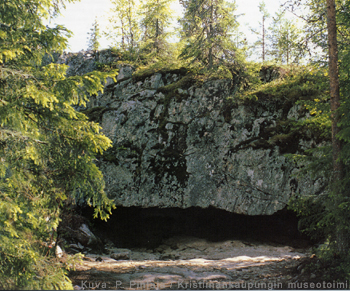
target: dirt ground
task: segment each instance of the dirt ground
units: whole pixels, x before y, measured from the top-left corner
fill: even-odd
[[[167,240],[161,245],[155,249],[122,249],[110,248],[106,250],[108,254],[102,255],[87,254],[82,263],[76,270],[70,273],[70,277],[76,290],[191,290],[268,289],[337,289],[328,282],[321,281],[313,274],[303,272],[303,262],[312,256],[310,248],[296,248],[271,243],[251,242],[239,240],[228,240],[220,242],[210,242],[203,239],[192,237],[175,237]],[[119,258],[112,254],[119,254],[122,259],[116,260],[111,257]],[[318,285],[312,288],[311,281]]]

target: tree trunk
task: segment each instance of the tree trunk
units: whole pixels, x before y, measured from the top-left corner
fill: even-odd
[[[156,22],[156,30],[155,43],[154,43],[156,50],[158,56],[159,53],[159,39],[160,33],[159,29],[160,31],[159,26],[159,20],[157,17]]]
[[[132,13],[131,1],[129,1],[128,14],[129,28],[130,44],[130,50],[132,51],[134,48],[134,41],[133,26],[131,13]]]
[[[290,48],[289,37],[289,33],[287,30],[287,66],[289,63],[289,52]]]
[[[340,106],[339,81],[338,57],[337,38],[337,33],[335,11],[335,0],[327,0],[327,23],[328,35],[329,57],[329,66],[330,88],[330,99],[332,123],[332,137],[333,159],[334,178],[336,181],[343,178],[343,171],[344,171],[342,163],[338,161],[341,149],[341,144],[340,140],[335,137],[339,133],[340,129],[337,125],[339,121],[339,114],[337,114],[337,111]]]
[[[340,119],[340,117],[337,111],[340,106],[339,81],[338,56],[337,37],[336,15],[335,4],[335,0],[327,0],[327,28],[328,32],[329,60],[330,93],[331,116],[332,120],[332,139],[333,161],[333,183],[337,183],[344,178],[344,165],[339,159],[342,147],[342,142],[336,137],[340,130],[338,126]],[[342,254],[347,253],[349,246],[348,234],[343,225],[341,223],[337,225],[336,235],[338,250]],[[336,193],[335,207],[338,207],[342,200],[342,193],[339,192],[339,187],[334,187],[338,193]],[[340,211],[340,209],[335,209],[336,211]]]
[[[265,60],[265,17],[263,14],[262,25],[262,59],[264,63]]]
[[[122,18],[120,19],[121,21],[121,33],[122,31],[121,43],[122,49],[125,50],[125,38],[124,23]]]
[[[156,50],[157,56],[159,53],[159,49],[160,51],[159,45],[160,29],[159,19],[157,17],[156,21],[155,34],[155,39],[154,46]],[[159,6],[159,0],[157,0],[157,6]]]
[[[209,63],[208,65],[210,70],[213,66],[213,50],[212,52],[213,46],[212,38],[213,36],[213,7],[214,4],[212,0],[211,5],[210,19],[209,30],[209,51],[208,55]]]

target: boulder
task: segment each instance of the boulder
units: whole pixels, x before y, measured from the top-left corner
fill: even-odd
[[[69,244],[68,248],[66,250],[70,252],[77,253],[82,252],[84,250],[84,246],[82,245],[78,242],[77,244]]]
[[[101,114],[100,121],[104,133],[114,142],[114,147],[103,156],[99,165],[105,176],[107,194],[120,206],[161,207],[174,207],[187,208],[193,206],[205,208],[210,206],[236,213],[251,215],[270,215],[284,208],[295,193],[304,194],[321,192],[326,182],[320,178],[304,177],[300,180],[293,177],[297,167],[284,154],[301,152],[317,143],[312,138],[284,132],[282,124],[301,114],[297,105],[291,104],[287,110],[282,102],[270,101],[236,104],[226,99],[231,95],[230,80],[209,81],[199,86],[194,85],[187,88],[179,88],[174,95],[164,93],[161,87],[147,95],[142,95],[145,90],[149,90],[151,82],[160,78],[152,76],[142,81],[115,84],[114,91],[100,96],[97,105],[109,108]],[[163,88],[169,84],[169,80],[182,78],[178,75],[169,77],[170,73],[162,75]]]
[[[110,250],[110,257],[116,260],[130,260],[130,255],[131,251],[127,249],[118,249],[114,248]]]
[[[291,100],[280,100],[265,98],[255,101],[236,98],[232,80],[225,79],[200,82],[187,74],[186,70],[164,70],[143,76],[131,77],[133,68],[120,68],[119,82],[109,85],[104,92],[98,96],[92,97],[86,112],[93,112],[95,121],[99,122],[103,129],[104,134],[112,140],[114,146],[98,159],[98,165],[104,174],[108,196],[113,199],[117,205],[127,207],[133,206],[166,208],[213,207],[240,214],[255,215],[270,215],[284,208],[293,195],[310,195],[323,192],[327,181],[320,177],[305,176],[300,178],[293,177],[297,167],[285,154],[303,153],[307,149],[318,146],[322,141],[316,139],[311,132],[298,132],[289,130],[292,120],[305,118],[305,111]],[[269,80],[277,77],[281,72],[269,72]]]
[[[117,79],[118,81],[127,79],[131,78],[132,74],[134,70],[132,67],[128,66],[121,66],[120,65],[118,74]]]
[[[79,228],[79,229],[75,231],[75,237],[78,241],[80,243],[84,246],[92,246],[94,247],[100,244],[101,244],[101,242],[92,232],[86,224],[82,224]]]

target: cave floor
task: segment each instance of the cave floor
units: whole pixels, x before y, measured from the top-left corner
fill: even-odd
[[[237,240],[229,240],[218,242],[211,242],[201,238],[188,237],[173,237],[168,239],[161,245],[154,249],[136,248],[128,250],[130,258],[129,260],[116,260],[107,255],[86,254],[82,263],[69,275],[76,289],[95,290],[200,290],[254,289],[296,289],[289,283],[295,283],[307,278],[301,277],[304,272],[300,267],[304,261],[311,257],[311,248],[298,248],[272,243]]]

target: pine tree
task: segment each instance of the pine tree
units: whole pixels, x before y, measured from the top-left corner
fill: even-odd
[[[316,229],[324,234],[328,241],[328,257],[334,260],[337,256],[343,265],[336,270],[348,277],[350,238],[350,198],[348,190],[350,186],[350,174],[349,170],[350,158],[350,103],[349,94],[350,90],[349,81],[350,56],[348,46],[350,39],[348,32],[350,25],[349,15],[350,1],[342,1],[336,10],[336,1],[332,0],[323,1],[307,0],[306,3],[310,14],[302,17],[310,27],[307,32],[309,41],[318,49],[317,53],[318,57],[313,61],[317,61],[317,66],[328,64],[329,94],[323,105],[318,98],[308,104],[312,109],[313,116],[305,123],[310,124],[316,118],[323,124],[327,124],[326,133],[330,136],[331,146],[315,158],[313,164],[318,171],[328,170],[326,174],[330,181],[327,194],[322,197],[310,197],[310,207],[297,206],[298,211],[306,217],[316,205],[322,205],[312,214],[314,223],[310,230]]]
[[[183,6],[185,10],[184,16],[180,21],[182,28],[182,40],[185,41],[185,46],[180,56],[185,59],[190,59],[193,61],[199,61],[210,69],[219,64],[221,60],[229,60],[233,54],[234,44],[231,38],[231,32],[239,26],[234,15],[235,7],[235,3],[229,3],[223,0],[202,0],[198,1],[192,0],[181,0],[180,2]]]
[[[341,117],[339,113],[340,103],[341,105],[339,81],[338,52],[337,31],[336,14],[336,9],[335,0],[327,0],[327,13],[328,51],[329,70],[330,84],[330,102],[332,126],[332,141],[333,163],[333,180],[336,184],[343,180],[345,175],[345,170],[344,163],[341,159],[341,155],[344,150],[343,147],[343,142],[339,137],[339,135],[341,128],[339,124]],[[336,240],[339,253],[344,256],[349,254],[350,241],[349,243],[350,236],[350,232],[348,228],[348,222],[340,221],[336,228]],[[340,208],[342,208],[341,204],[348,203],[348,198],[345,194],[345,200],[342,192],[338,190],[335,197],[335,205]]]
[[[92,50],[96,51],[99,50],[100,45],[99,40],[101,36],[100,33],[99,25],[97,21],[97,19],[96,18],[89,33],[88,34],[88,50]]]
[[[100,133],[100,125],[88,121],[87,117],[74,109],[76,105],[86,105],[88,95],[95,94],[102,90],[107,74],[95,72],[82,76],[66,77],[67,66],[53,63],[43,66],[43,56],[50,55],[53,51],[60,52],[66,47],[67,41],[65,37],[69,32],[61,26],[50,28],[43,25],[43,19],[53,12],[58,13],[61,1],[17,0],[15,1],[3,1],[0,5],[0,170],[0,289],[73,289],[66,270],[73,263],[70,258],[63,264],[54,257],[54,251],[48,247],[53,238],[52,233],[58,227],[60,210],[67,203],[74,203],[80,199],[95,208],[95,216],[106,219],[113,205],[104,192],[104,181],[101,173],[94,162],[96,155],[101,153],[111,145],[111,141]]]

